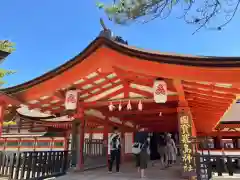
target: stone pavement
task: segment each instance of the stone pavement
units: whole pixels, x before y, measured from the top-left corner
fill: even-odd
[[[120,173],[116,173],[108,174],[107,169],[105,168],[96,169],[83,172],[73,172],[61,177],[56,178],[56,180],[130,180],[139,179],[139,174],[133,164],[124,164],[122,168]],[[146,171],[146,175],[148,177],[143,179],[147,180],[180,180],[180,166],[174,166],[168,169],[164,170],[160,170],[159,166],[154,166],[156,167],[149,167]]]

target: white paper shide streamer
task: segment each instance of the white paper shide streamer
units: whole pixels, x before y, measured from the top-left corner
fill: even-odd
[[[121,100],[118,107],[119,112],[120,111],[122,110],[122,105]]]
[[[132,108],[130,100],[129,99],[127,106],[127,110],[132,110]]]
[[[109,109],[109,111],[113,111],[115,108],[115,107],[111,101],[108,107]]]
[[[138,104],[138,110],[141,111],[143,110],[143,105],[141,99]]]

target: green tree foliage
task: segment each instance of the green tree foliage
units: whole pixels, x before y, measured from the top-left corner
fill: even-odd
[[[4,40],[6,41],[0,41],[0,51],[7,52],[7,53],[11,53],[15,50],[14,45],[15,47],[15,44],[11,42]],[[0,68],[0,85],[2,85],[6,82],[3,79],[4,77],[15,73],[15,71],[7,70]]]
[[[15,44],[7,40],[3,40],[5,41],[0,41],[0,51],[8,52],[9,53],[13,53],[11,52],[15,51],[15,47],[14,49],[15,45]]]
[[[15,71],[8,70],[2,69],[0,67],[0,86],[4,84],[5,82],[3,79],[4,77],[15,73]]]
[[[176,17],[182,19],[187,23],[197,25],[196,32],[203,27],[211,29],[215,29],[220,30],[225,26],[232,20],[236,13],[240,4],[240,0],[203,0],[199,1],[193,0],[113,0],[111,4],[107,4],[100,2],[97,3],[97,7],[104,10],[110,20],[117,24],[126,25],[133,22],[139,22],[144,23],[148,22],[157,18],[165,19],[175,10],[175,14],[180,12],[180,14]]]

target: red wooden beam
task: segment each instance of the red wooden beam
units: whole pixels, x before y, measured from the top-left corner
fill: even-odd
[[[19,105],[23,103],[15,97],[13,97],[9,95],[5,94],[1,92],[0,95],[0,101],[5,103],[6,105],[21,106]]]
[[[95,102],[80,102],[80,104],[84,107],[88,108],[89,107],[93,107],[108,106],[111,101],[114,105],[118,105],[119,104],[119,100],[115,100],[101,101],[102,100]],[[153,103],[154,101],[153,99],[149,99],[137,98],[133,98],[135,99],[122,99],[121,101],[123,105],[126,105],[127,104],[129,100],[131,100],[132,105],[133,104],[135,104],[139,103],[139,100],[142,100],[143,103]],[[178,97],[174,95],[172,96],[168,96],[168,102],[178,101]]]
[[[217,129],[230,128],[240,128],[240,123],[236,123],[234,124],[218,124],[216,128]]]
[[[205,138],[206,136],[215,137],[219,135],[226,137],[239,137],[240,136],[240,132],[229,132],[221,131],[219,132],[215,131],[217,132],[203,133],[200,132],[198,133],[197,134],[198,137],[204,136]]]
[[[94,88],[96,89],[100,88],[101,90],[96,93],[92,94],[92,95],[85,98],[85,99],[89,99],[93,97],[101,94],[109,90],[117,87],[118,86],[123,85],[121,84],[123,83],[119,82],[115,84],[114,84],[111,86],[107,88],[102,88],[98,87]],[[81,94],[85,94],[83,93],[81,92]]]
[[[140,122],[154,121],[169,120],[175,119],[178,117],[174,115],[166,115],[164,116],[159,116],[151,117],[153,116],[146,118],[142,118],[142,120],[140,115],[140,117],[130,118],[131,119],[124,118],[123,121],[127,121]]]
[[[208,91],[197,89],[186,87],[184,87],[184,91],[187,92],[191,93],[207,95],[215,97],[218,97],[230,99],[236,99],[236,95],[231,94],[227,94],[219,93],[211,91]]]
[[[123,93],[124,89],[123,86],[122,88],[117,90],[117,91],[111,93],[98,100],[99,101],[107,101],[111,98],[116,96],[122,93]]]
[[[193,100],[189,100],[189,102],[199,104],[208,104],[214,106],[226,107],[227,105],[227,107],[232,103],[224,102],[224,100],[221,102],[217,102],[209,100],[199,99],[201,98],[196,98]]]
[[[203,107],[210,108],[214,108],[212,109],[217,108],[221,109],[226,110],[227,107],[229,107],[229,104],[224,104],[226,105],[220,104],[216,104],[210,103],[204,102],[206,103],[201,102],[203,103],[197,102],[192,101],[188,103],[190,104],[188,105]]]
[[[186,96],[188,100],[194,100],[195,98],[205,100],[207,101],[210,100],[214,102],[223,102],[223,101],[227,103],[232,103],[233,99],[231,98],[218,97],[214,97],[210,95],[200,94],[189,92],[191,93],[186,93]]]
[[[108,112],[108,115],[115,116],[119,116],[119,117],[127,115],[137,115],[152,114],[159,114],[161,112],[162,114],[166,114],[177,113],[177,109],[175,108],[160,108],[158,109],[147,109],[142,111],[136,110],[130,110],[132,111],[124,110],[120,111]]]
[[[142,74],[130,71],[127,71],[117,67],[114,67],[114,69],[116,73],[121,75],[121,78],[129,82],[130,83],[139,84],[137,85],[142,85],[150,87],[153,87],[153,83],[156,78],[159,78],[155,76],[151,76],[144,74]],[[176,92],[176,90],[174,86],[172,85],[172,81],[169,79],[164,79],[164,80],[167,84],[168,91],[169,90],[175,92]]]
[[[179,98],[179,106],[187,107],[188,105],[188,103],[185,97],[185,93],[183,88],[181,80],[173,80],[173,83],[177,91]]]
[[[135,93],[139,94],[145,97],[153,98],[153,93],[148,92],[143,90],[140,90],[135,88],[129,87],[129,91]]]
[[[240,94],[240,89],[234,88],[230,88],[218,87],[212,84],[211,85],[201,84],[193,82],[189,82],[183,81],[183,85],[188,87],[190,86],[191,88],[198,89],[198,88],[205,89],[209,91],[212,91],[225,92],[229,94]]]

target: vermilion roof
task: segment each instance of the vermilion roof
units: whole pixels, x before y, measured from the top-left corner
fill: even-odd
[[[125,55],[137,58],[141,61],[141,59],[159,63],[172,64],[188,66],[205,67],[219,67],[223,68],[240,67],[240,58],[236,57],[214,57],[198,56],[194,56],[174,54],[170,54],[158,52],[148,51],[122,44],[103,37],[98,37],[88,45],[83,51],[73,58],[64,64],[50,71],[43,75],[22,84],[4,89],[2,91],[10,94],[15,93],[22,90],[27,89],[35,85],[43,82],[54,77],[55,76],[71,68],[81,62],[99,48],[102,47],[107,47],[111,49],[119,52]]]
[[[98,37],[83,51],[65,64],[37,78],[22,84],[2,90],[20,100],[31,110],[37,110],[44,113],[48,112],[53,115],[61,113],[65,111],[64,104],[65,98],[64,96],[67,89],[72,86],[79,90],[80,94],[79,98],[84,108],[90,111],[83,111],[90,119],[91,123],[102,124],[102,119],[106,119],[105,113],[120,120],[124,116],[126,122],[132,122],[146,126],[151,125],[151,128],[162,127],[167,124],[166,128],[173,130],[177,128],[177,109],[180,95],[184,94],[190,108],[196,128],[200,132],[209,132],[213,129],[224,113],[240,92],[238,83],[240,74],[240,58],[228,58],[180,55],[146,51],[119,43],[103,37]],[[168,93],[168,102],[161,105],[154,103],[153,98],[153,81],[160,76],[167,83]],[[122,106],[126,106],[130,98],[133,110],[129,112],[125,109],[120,111],[109,112],[108,107],[109,102],[113,103],[118,106],[120,100]],[[136,112],[139,100],[143,100],[144,109],[140,112]],[[109,118],[109,121],[116,123],[116,119]],[[131,98],[135,98],[135,102]]]

